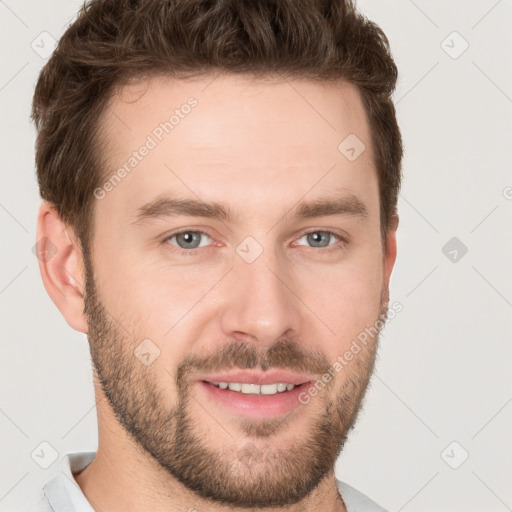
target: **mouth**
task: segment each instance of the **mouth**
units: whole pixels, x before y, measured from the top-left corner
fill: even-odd
[[[294,389],[296,385],[289,383],[273,383],[260,385],[253,383],[217,382],[202,381],[222,389],[228,389],[235,392],[239,392],[244,394],[259,395],[274,395],[278,393],[282,393]]]
[[[311,376],[293,374],[289,372],[271,372],[238,371],[228,374],[209,376],[196,382],[209,401],[215,405],[228,410],[236,415],[251,418],[273,418],[287,414],[300,405],[302,405],[298,398],[301,393],[306,390],[313,380]]]

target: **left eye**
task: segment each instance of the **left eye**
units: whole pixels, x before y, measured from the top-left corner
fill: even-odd
[[[301,236],[299,240],[306,238],[308,244],[312,244],[312,247],[320,248],[327,247],[331,245],[329,242],[333,237],[341,241],[341,237],[332,232],[328,231],[312,231]]]

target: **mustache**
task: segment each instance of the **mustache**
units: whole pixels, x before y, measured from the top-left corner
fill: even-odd
[[[236,341],[232,341],[212,354],[202,356],[194,355],[187,356],[178,367],[176,378],[178,387],[185,384],[188,375],[198,372],[227,371],[234,368],[251,369],[259,367],[264,371],[274,368],[279,369],[285,369],[297,372],[301,371],[321,375],[327,372],[332,366],[328,359],[320,350],[308,350],[293,340],[280,340],[265,350],[261,350],[251,343]]]

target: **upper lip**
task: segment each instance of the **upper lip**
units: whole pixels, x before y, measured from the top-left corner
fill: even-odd
[[[294,373],[290,371],[282,370],[270,370],[265,372],[256,370],[237,370],[224,373],[219,373],[207,375],[197,380],[209,382],[250,383],[260,385],[279,383],[290,383],[298,386],[314,379],[311,375]]]

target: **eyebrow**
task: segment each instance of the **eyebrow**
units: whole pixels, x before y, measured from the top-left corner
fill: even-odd
[[[147,220],[178,216],[205,217],[233,223],[239,218],[231,207],[217,202],[206,202],[194,199],[185,199],[174,197],[162,197],[154,200],[140,207],[136,212],[134,224]],[[366,204],[352,193],[344,196],[318,199],[310,202],[303,202],[292,209],[292,215],[300,219],[309,219],[323,216],[346,215],[363,219],[367,218],[369,213]]]

